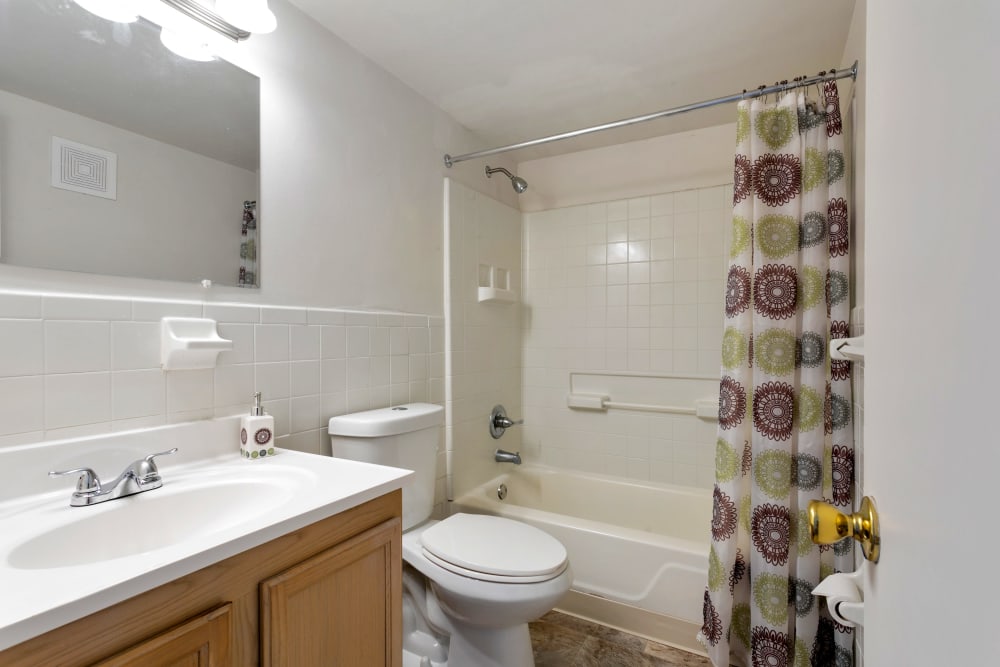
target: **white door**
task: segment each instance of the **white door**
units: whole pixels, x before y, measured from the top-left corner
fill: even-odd
[[[973,666],[1000,665],[1000,526],[1000,301],[1000,39],[1000,1],[933,2],[929,0],[867,0],[865,144],[866,330],[864,491],[876,499],[881,520],[882,556],[866,586],[865,666],[869,667]]]

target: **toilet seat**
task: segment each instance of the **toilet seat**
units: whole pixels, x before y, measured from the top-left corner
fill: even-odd
[[[560,542],[546,533],[529,525],[501,517],[458,513],[437,523],[421,533],[420,540],[423,555],[430,561],[446,570],[465,577],[500,583],[535,583],[549,580],[560,575],[568,566],[566,550]]]

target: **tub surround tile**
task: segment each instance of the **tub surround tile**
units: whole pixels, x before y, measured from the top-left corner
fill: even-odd
[[[145,301],[138,300],[132,302],[132,320],[139,321],[159,322],[163,317],[180,317],[199,318],[203,316],[204,307],[201,303],[191,302]]]
[[[307,321],[307,310],[299,308],[275,307],[260,307],[260,321],[264,324],[305,324]]]

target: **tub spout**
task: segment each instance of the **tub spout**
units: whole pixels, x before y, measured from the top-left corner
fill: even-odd
[[[522,462],[519,452],[513,453],[498,448],[495,452],[495,462],[501,462],[512,463],[520,466]]]

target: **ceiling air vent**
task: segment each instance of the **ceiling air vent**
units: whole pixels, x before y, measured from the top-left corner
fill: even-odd
[[[52,187],[113,200],[117,200],[116,181],[117,154],[97,148],[78,143],[63,138],[52,136]]]

